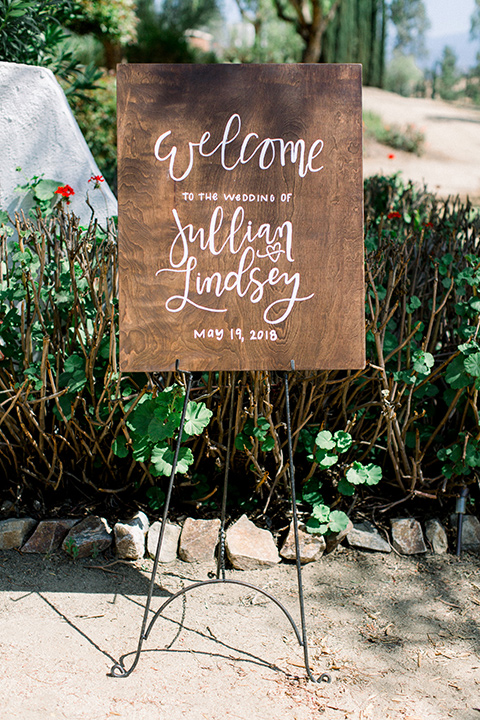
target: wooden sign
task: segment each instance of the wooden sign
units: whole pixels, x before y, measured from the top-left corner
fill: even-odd
[[[118,72],[119,239],[120,273],[120,362],[123,371],[164,371],[178,368],[192,371],[286,369],[322,369],[360,368],[364,366],[363,192],[362,165],[361,69],[360,65],[153,65],[119,65]]]

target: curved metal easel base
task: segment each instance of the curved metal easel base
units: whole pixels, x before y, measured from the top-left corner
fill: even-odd
[[[268,592],[250,583],[241,580],[227,579],[222,578],[203,581],[193,583],[187,587],[179,591],[166,600],[155,613],[142,637],[143,641],[147,640],[150,633],[155,623],[169,605],[177,599],[186,595],[186,593],[194,589],[211,585],[221,585],[230,584],[246,587],[264,595],[270,600],[282,611],[289,621],[296,636],[298,643],[305,650],[305,646],[300,632],[291,614],[277,598]],[[136,666],[141,652],[141,647],[130,669],[127,670],[121,661],[112,666],[109,676],[116,677],[127,677],[132,673]],[[319,683],[324,682],[331,683],[331,676],[327,673],[323,673],[319,678],[315,678],[309,666],[308,657],[305,657],[305,666],[308,677],[312,682]]]
[[[288,375],[285,371],[284,377],[285,385],[289,463],[291,485],[292,517],[295,541],[297,578],[301,623],[301,632],[287,609],[272,595],[264,590],[244,581],[225,578],[225,540],[226,502],[228,482],[228,471],[229,463],[225,462],[224,486],[219,537],[219,549],[216,579],[194,583],[178,592],[165,601],[149,622],[148,621],[154,585],[169,508],[185,419],[186,410],[192,383],[192,374],[188,373],[184,402],[170,480],[166,496],[161,530],[159,535],[140,635],[134,660],[130,668],[126,669],[123,662],[125,655],[110,669],[109,677],[126,678],[131,674],[137,665],[141,654],[143,645],[156,621],[170,603],[194,589],[202,586],[222,584],[234,584],[250,588],[264,595],[276,604],[289,620],[300,646],[303,648],[306,673],[312,682],[331,682],[331,676],[325,672],[317,680],[311,671],[309,661],[301,567],[298,523],[290,414]],[[235,373],[231,374],[231,395],[227,449],[226,457],[230,458],[232,439],[235,377]],[[295,369],[293,360],[290,368]],[[178,360],[175,366],[178,372]]]

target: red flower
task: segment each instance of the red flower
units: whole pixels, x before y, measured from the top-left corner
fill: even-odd
[[[423,223],[424,227],[426,227],[433,228],[434,226],[432,222],[425,222],[427,223]]]
[[[103,176],[99,175],[95,175],[97,176],[91,176],[88,182],[94,181],[96,185],[97,185],[102,182],[104,182],[104,180]]]
[[[70,196],[75,194],[74,190],[68,185],[64,185],[66,186],[59,186],[55,192],[55,194],[58,194],[65,198],[67,198]]]
[[[389,218],[387,219],[392,219],[397,218],[401,219],[402,218],[402,214],[400,212],[396,211],[391,211],[393,212],[388,213],[387,217]]]
[[[395,159],[396,155],[395,157],[395,154],[391,153],[388,155],[388,159],[392,159],[391,160]]]

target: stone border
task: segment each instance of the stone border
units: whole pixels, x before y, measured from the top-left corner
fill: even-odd
[[[0,519],[0,550],[16,549],[26,553],[52,554],[62,550],[74,558],[94,557],[111,548],[119,559],[136,560],[154,556],[162,521],[151,522],[141,510],[127,520],[117,522],[112,529],[105,518],[93,515],[80,519],[50,519],[38,521],[30,517]],[[342,535],[325,538],[307,533],[303,525],[299,527],[299,535],[302,564],[318,560],[326,552],[331,552],[345,537],[351,548],[387,553],[393,550],[402,555],[415,555],[430,552],[441,555],[449,551],[446,529],[438,519],[429,519],[425,525],[425,535],[421,523],[412,518],[391,519],[391,538],[382,536],[370,522],[354,523]],[[292,561],[296,559],[292,526],[280,549],[272,533],[257,526],[244,515],[226,530],[226,550],[229,561],[235,569],[253,569],[272,566],[284,560]],[[220,520],[187,518],[182,526],[168,521],[159,562],[166,564],[180,558],[189,563],[208,562],[214,565]],[[465,550],[480,553],[480,521],[474,515],[464,515],[461,547]],[[450,527],[456,531],[456,514],[450,517]]]

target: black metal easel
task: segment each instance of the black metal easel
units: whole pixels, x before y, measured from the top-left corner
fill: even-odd
[[[219,547],[216,578],[194,583],[183,589],[167,599],[157,611],[147,626],[154,586],[169,510],[170,501],[174,483],[186,412],[192,384],[192,373],[187,373],[187,384],[171,475],[166,496],[161,529],[158,540],[139,640],[134,660],[129,670],[125,667],[124,660],[128,654],[121,657],[118,663],[113,665],[108,676],[127,678],[137,666],[144,642],[148,637],[156,621],[171,603],[194,588],[218,584],[234,584],[247,587],[264,595],[278,606],[290,622],[299,644],[303,648],[305,667],[309,679],[314,682],[332,682],[329,673],[323,673],[317,680],[313,675],[309,662],[301,563],[299,537],[291,424],[288,373],[284,373],[286,399],[287,431],[294,534],[296,553],[296,563],[301,624],[301,632],[290,613],[279,600],[261,588],[240,580],[225,578],[225,540],[226,504],[228,488],[229,460],[231,452],[234,400],[235,372],[231,376],[231,391],[228,434],[221,516],[221,524],[219,532]],[[290,368],[295,369],[293,360]],[[176,367],[178,371],[178,360]]]

